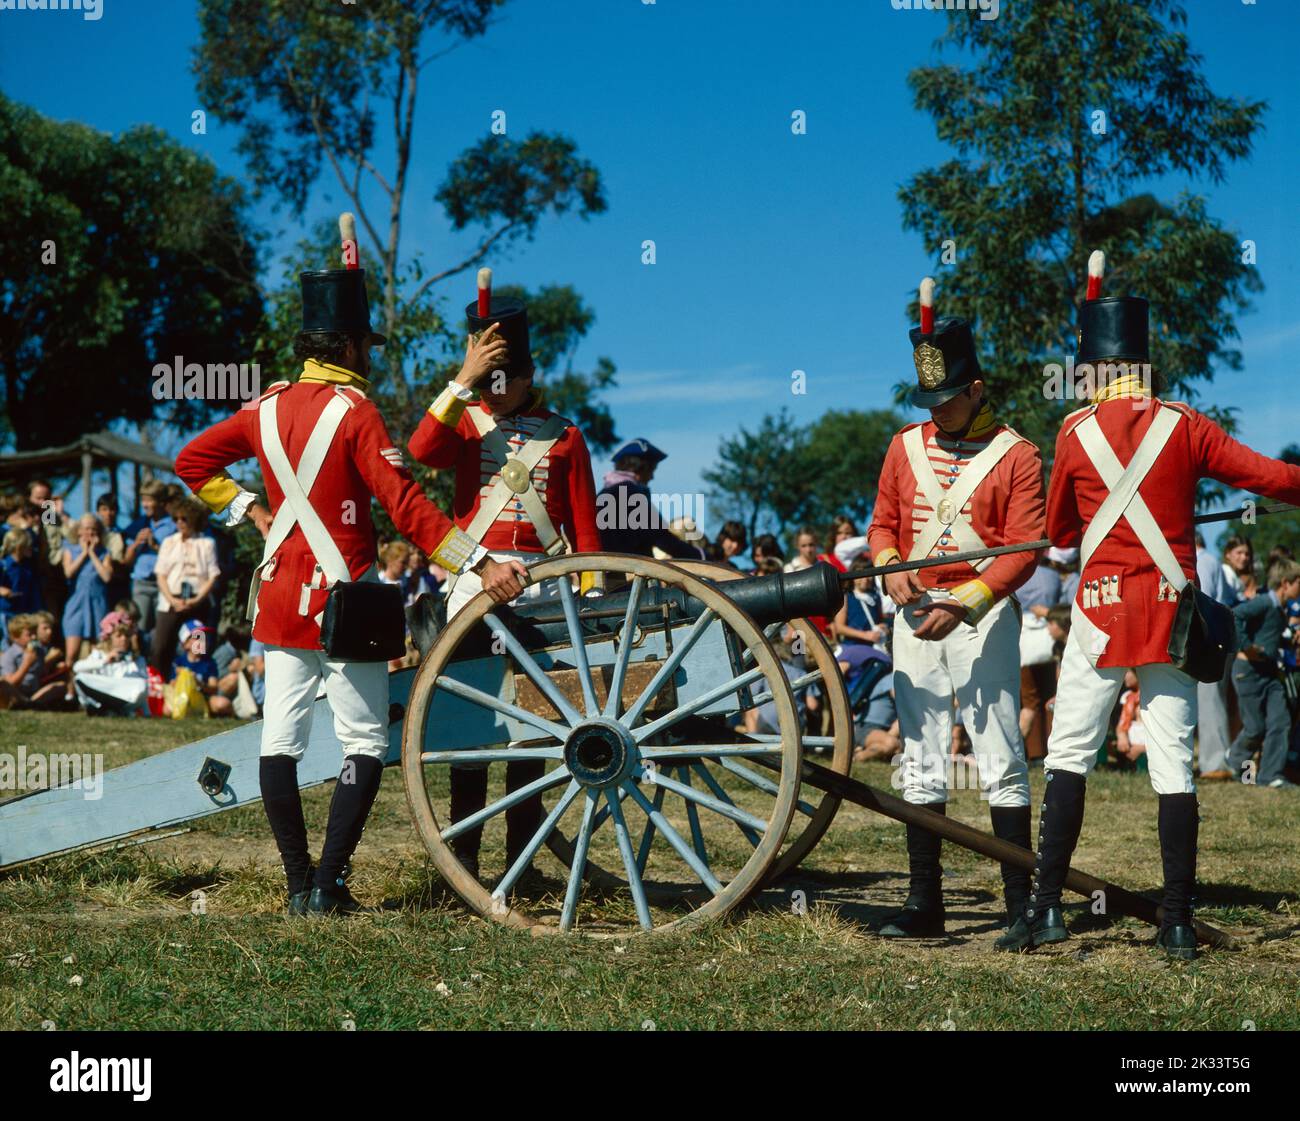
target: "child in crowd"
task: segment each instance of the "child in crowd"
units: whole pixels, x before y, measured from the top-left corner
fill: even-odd
[[[13,528],[5,531],[0,549],[0,627],[12,616],[34,612],[42,607],[39,580],[35,569],[32,536],[24,529]]]
[[[1141,701],[1138,677],[1133,669],[1126,671],[1119,703],[1120,713],[1116,728],[1116,752],[1119,758],[1136,767],[1146,752],[1146,736],[1140,709]]]
[[[102,639],[99,645],[73,666],[72,676],[77,699],[88,716],[107,715],[131,716],[141,713],[147,694],[148,676],[145,660],[140,655],[135,627],[129,615],[115,611],[106,616],[100,627]]]
[[[77,524],[77,543],[63,545],[63,571],[70,589],[62,617],[62,626],[66,647],[66,658],[69,665],[76,662],[83,641],[93,642],[98,638],[100,621],[108,614],[108,585],[114,576],[110,553],[103,543],[103,529],[97,517],[86,513]],[[68,697],[73,698],[72,683],[68,680]]]
[[[230,698],[221,692],[221,685],[216,662],[208,651],[211,628],[192,621],[182,624],[179,634],[181,649],[173,661],[171,679],[173,683],[181,670],[190,670],[207,702],[209,713],[214,716],[233,716],[233,708]]]
[[[9,618],[7,629],[9,644],[0,655],[0,708],[54,708],[59,706],[64,694],[64,687],[61,681],[43,682],[46,649],[36,640],[37,620],[31,615],[18,615]]]

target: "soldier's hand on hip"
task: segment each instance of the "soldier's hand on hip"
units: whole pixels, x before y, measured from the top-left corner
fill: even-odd
[[[499,323],[494,323],[482,333],[476,342],[471,336],[467,341],[466,356],[456,381],[467,388],[474,388],[480,381],[494,370],[504,368],[508,358],[508,347],[505,339],[497,334]]]
[[[936,640],[948,636],[964,619],[968,610],[962,605],[948,600],[928,603],[911,611],[914,617],[924,619],[913,631],[914,637],[925,640]]]
[[[273,515],[259,503],[251,503],[246,514],[253,522],[262,537],[266,538],[269,534],[273,520]]]
[[[904,606],[914,602],[920,598],[924,590],[919,574],[916,570],[905,572],[900,572],[888,574],[884,578],[886,592],[897,606]]]
[[[481,580],[483,588],[497,604],[501,604],[509,602],[521,594],[528,582],[526,567],[518,559],[498,562],[488,558],[481,569]]]

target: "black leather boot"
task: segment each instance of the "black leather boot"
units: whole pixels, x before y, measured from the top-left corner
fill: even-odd
[[[537,794],[506,810],[506,868],[512,867],[540,827],[544,816],[541,794]],[[541,777],[545,770],[545,760],[523,760],[506,764],[506,788],[508,793],[516,791]]]
[[[368,815],[379,789],[383,768],[382,762],[372,756],[355,754],[345,757],[343,768],[332,798],[324,845],[314,879],[315,886],[308,901],[308,912],[314,914],[353,913],[361,909],[346,887],[343,874],[361,838]]]
[[[995,836],[1023,849],[1028,853],[1032,851],[1031,820],[1030,806],[1020,807],[990,807],[991,823]],[[1022,916],[1028,900],[1031,876],[1029,871],[1004,862],[1001,866],[1006,912],[1006,925],[1009,929]]]
[[[281,857],[286,877],[288,896],[287,914],[298,915],[305,913],[306,902],[312,886],[313,871],[297,779],[297,762],[289,755],[262,756],[259,763],[259,783],[264,809]]]
[[[945,936],[945,916],[942,896],[941,837],[919,826],[906,824],[906,833],[909,862],[909,893],[902,910],[884,920],[878,930],[880,936],[898,938],[935,938]],[[937,813],[946,814],[946,804],[939,803],[924,806]]]
[[[450,774],[450,819],[453,824],[483,809],[486,804],[488,780],[488,771],[486,767],[468,768],[452,766]],[[483,827],[480,825],[452,839],[450,845],[457,859],[476,880],[479,874],[479,856]]]
[[[1061,908],[1061,893],[1082,825],[1086,788],[1086,776],[1060,770],[1047,770],[1046,775],[1046,791],[1039,824],[1039,838],[1034,875],[1026,911],[995,944],[996,949],[1006,951],[1027,951],[1039,946],[1063,941],[1068,938]]]
[[[1196,794],[1160,794],[1158,824],[1164,875],[1163,916],[1156,943],[1171,959],[1192,960],[1197,956],[1195,931],[1192,922],[1192,907],[1195,888],[1197,841],[1199,822]]]

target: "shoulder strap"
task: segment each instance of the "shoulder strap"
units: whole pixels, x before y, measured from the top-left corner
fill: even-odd
[[[1078,424],[1073,431],[1088,458],[1110,492],[1090,522],[1081,545],[1081,571],[1086,567],[1092,554],[1122,517],[1128,521],[1139,541],[1166,580],[1178,591],[1188,582],[1163,533],[1138,492],[1139,488],[1166,445],[1182,416],[1178,410],[1158,407],[1157,413],[1126,468],[1122,468],[1093,413]]]
[[[263,563],[271,558],[292,530],[294,524],[300,525],[313,555],[331,582],[348,582],[351,576],[341,551],[309,501],[308,494],[339,428],[350,407],[349,403],[340,395],[332,395],[316,424],[301,457],[297,475],[291,468],[278,431],[277,407],[278,397],[274,396],[263,401],[259,408],[260,435],[267,462],[284,495],[284,502],[276,516],[266,542]]]

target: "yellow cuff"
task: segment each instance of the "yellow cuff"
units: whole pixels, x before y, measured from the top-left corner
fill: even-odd
[[[439,565],[450,572],[459,573],[476,549],[478,544],[472,537],[457,528],[453,527],[434,551],[433,558]]]
[[[214,513],[221,513],[239,493],[241,488],[228,474],[223,473],[209,479],[197,492],[198,498],[206,504]]]
[[[468,402],[455,394],[449,384],[438,396],[428,410],[439,422],[449,427],[456,428]]]
[[[989,586],[979,579],[973,579],[951,589],[950,595],[968,609],[966,621],[974,624],[988,612],[995,602],[995,597]]]
[[[599,590],[603,592],[605,584],[605,572],[583,572],[580,576],[579,594],[583,596],[594,590]]]
[[[873,566],[880,567],[900,562],[902,558],[898,549],[894,548],[888,548],[883,551],[872,558]]]

